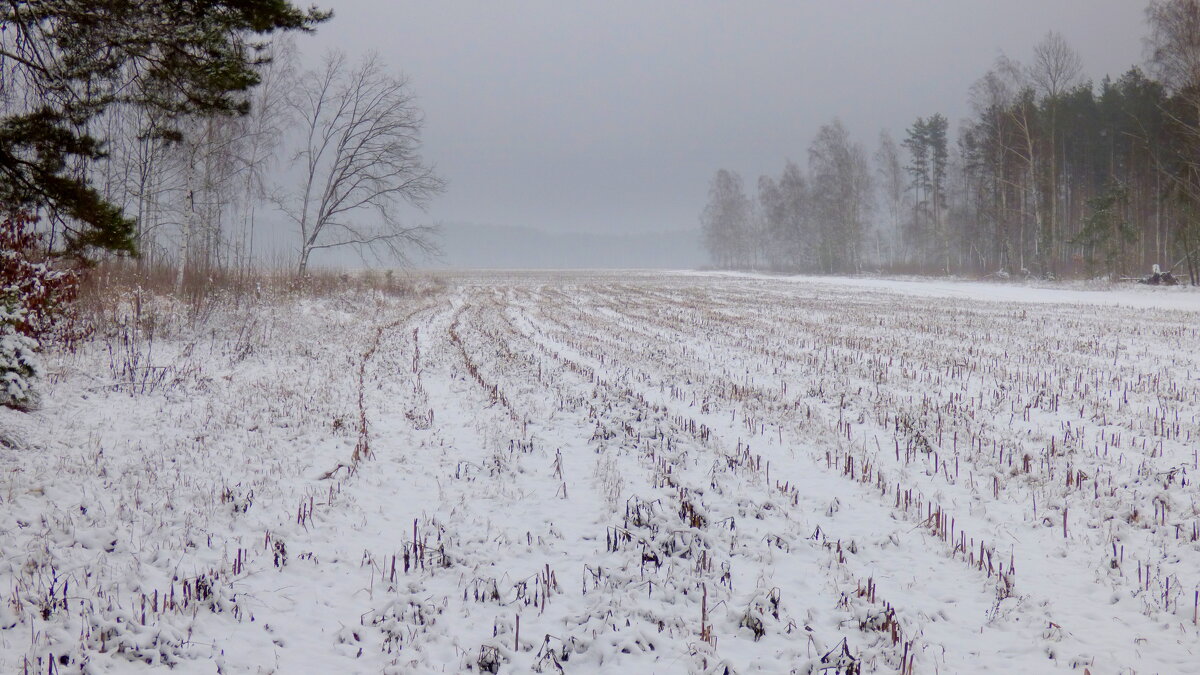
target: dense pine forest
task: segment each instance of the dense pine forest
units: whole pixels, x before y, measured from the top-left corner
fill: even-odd
[[[1146,8],[1147,63],[1098,81],[1084,80],[1082,59],[1059,33],[1048,33],[1025,63],[1001,56],[968,92],[971,115],[955,125],[936,111],[907,123],[901,139],[881,131],[873,151],[853,138],[838,119],[822,127],[807,150],[807,171],[789,160],[780,176],[763,176],[749,188],[737,173],[721,168],[712,180],[702,219],[705,244],[714,265],[721,268],[824,273],[875,271],[983,276],[1086,277],[1139,277],[1158,265],[1195,285],[1200,281],[1200,4],[1193,0],[1155,0]]]

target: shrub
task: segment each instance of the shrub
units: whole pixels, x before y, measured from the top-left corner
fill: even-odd
[[[33,381],[41,374],[36,353],[56,322],[66,304],[74,298],[77,288],[76,276],[73,272],[56,270],[40,258],[42,235],[35,230],[37,219],[24,214],[17,214],[0,221],[0,405],[27,409],[34,401]]]

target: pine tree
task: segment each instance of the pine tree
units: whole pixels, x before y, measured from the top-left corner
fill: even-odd
[[[1087,202],[1088,213],[1083,219],[1083,227],[1072,243],[1083,246],[1085,259],[1090,272],[1102,271],[1115,276],[1122,272],[1122,263],[1130,244],[1136,241],[1136,233],[1126,215],[1129,198],[1129,190],[1123,183],[1111,183],[1103,193]]]
[[[925,121],[925,141],[928,145],[929,165],[929,186],[931,229],[935,242],[935,261],[941,272],[949,272],[949,235],[945,230],[946,184],[948,157],[948,121],[942,114],[934,114]]]

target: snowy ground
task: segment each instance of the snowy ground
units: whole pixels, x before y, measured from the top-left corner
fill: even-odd
[[[126,672],[170,667],[181,673],[488,672],[934,673],[997,672],[1183,673],[1200,671],[1199,597],[1200,295],[1187,289],[1062,290],[945,282],[774,278],[707,274],[494,272],[444,275],[405,297],[359,292],[324,298],[286,296],[209,309],[199,321],[164,298],[132,297],[77,354],[51,354],[42,410],[0,413],[0,672]]]

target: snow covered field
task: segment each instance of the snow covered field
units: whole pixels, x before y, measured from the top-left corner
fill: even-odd
[[[1060,290],[945,282],[773,278],[708,274],[492,272],[431,276],[403,297],[359,290],[329,297],[282,295],[207,310],[198,321],[167,299],[131,295],[76,354],[49,354],[44,406],[32,414],[0,410],[0,672],[11,672],[362,673],[727,673],[1200,672],[1200,489],[1200,294],[1184,289]]]

